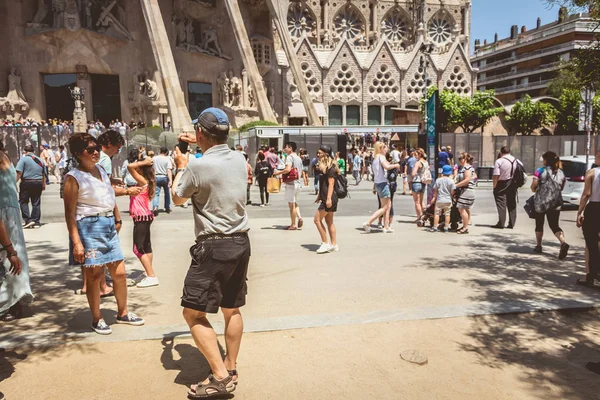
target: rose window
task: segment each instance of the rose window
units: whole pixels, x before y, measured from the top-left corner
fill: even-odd
[[[446,19],[440,18],[435,18],[429,22],[429,36],[431,40],[438,44],[443,44],[447,42],[450,38],[452,29],[450,23]]]
[[[358,11],[352,6],[348,6],[337,14],[334,21],[335,25],[335,29],[338,35],[342,39],[353,39],[360,34],[363,29],[363,25],[362,20]]]
[[[407,35],[408,29],[408,25],[405,19],[398,13],[393,13],[382,21],[382,31],[390,41],[395,42],[399,42],[405,39]]]
[[[288,13],[288,28],[291,37],[297,39],[302,37],[306,35],[311,32],[314,22],[313,18],[311,14],[307,8],[303,7],[301,3],[295,3],[290,6]]]

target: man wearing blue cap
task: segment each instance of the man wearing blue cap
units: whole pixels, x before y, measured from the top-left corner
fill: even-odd
[[[438,232],[438,226],[441,214],[444,213],[445,218],[445,222],[443,230],[444,232],[448,232],[450,225],[452,201],[456,187],[454,180],[450,177],[453,173],[453,168],[449,165],[444,165],[442,168],[442,177],[437,179],[434,185],[434,192],[432,202],[435,202],[435,211],[434,224],[429,230],[432,232]]]
[[[202,149],[203,157],[199,159],[193,158],[188,165],[188,159],[177,146],[175,153],[175,163],[178,171],[172,187],[173,202],[177,205],[183,205],[191,198],[194,214],[196,242],[190,249],[192,260],[184,284],[182,300],[183,314],[198,348],[210,365],[212,373],[197,385],[193,385],[188,393],[191,399],[222,396],[234,390],[238,382],[236,364],[243,332],[243,322],[239,308],[244,305],[247,291],[246,279],[250,253],[250,244],[248,236],[248,219],[245,208],[247,175],[246,162],[243,155],[228,148],[229,121],[227,115],[220,109],[208,108],[194,122],[195,136],[181,134],[180,140],[196,144]],[[216,334],[206,317],[206,313],[217,313],[220,307],[224,316],[225,326],[226,358],[222,360]]]

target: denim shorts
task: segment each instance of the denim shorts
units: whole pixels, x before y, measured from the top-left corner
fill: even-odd
[[[425,189],[425,185],[419,182],[413,182],[412,185],[412,192],[415,193],[424,193]]]
[[[376,183],[375,186],[377,193],[378,194],[380,198],[390,198],[391,196],[389,185],[386,181],[381,183]]]
[[[83,265],[85,267],[101,267],[107,264],[123,260],[124,256],[120,246],[120,241],[116,230],[114,217],[98,216],[84,217],[77,222],[78,231],[84,250],[85,259]],[[73,244],[70,242],[69,265],[81,265],[74,260],[73,253]]]

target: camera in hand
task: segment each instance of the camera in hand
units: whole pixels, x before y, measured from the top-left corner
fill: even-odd
[[[179,140],[178,145],[179,148],[182,154],[183,154],[187,153],[189,145],[189,143],[181,140]]]

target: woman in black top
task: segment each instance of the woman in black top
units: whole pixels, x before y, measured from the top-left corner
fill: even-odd
[[[330,146],[322,145],[317,152],[318,162],[318,168],[321,172],[321,176],[319,184],[319,192],[315,203],[320,203],[318,210],[315,214],[314,221],[321,237],[322,243],[320,247],[317,251],[317,255],[336,251],[340,251],[336,239],[336,230],[333,219],[334,214],[337,210],[338,199],[335,190],[335,185],[337,177],[340,173],[338,165],[332,157],[332,150]],[[327,230],[323,223],[324,218],[327,228]],[[329,234],[330,241],[328,241],[327,231]]]
[[[256,164],[254,174],[259,185],[261,203],[260,207],[265,207],[265,205],[269,205],[269,194],[267,190],[267,182],[268,178],[272,176],[273,171],[268,161],[265,160],[264,152],[260,151],[257,157],[258,162]],[[266,204],[265,201],[265,195],[266,197]]]

